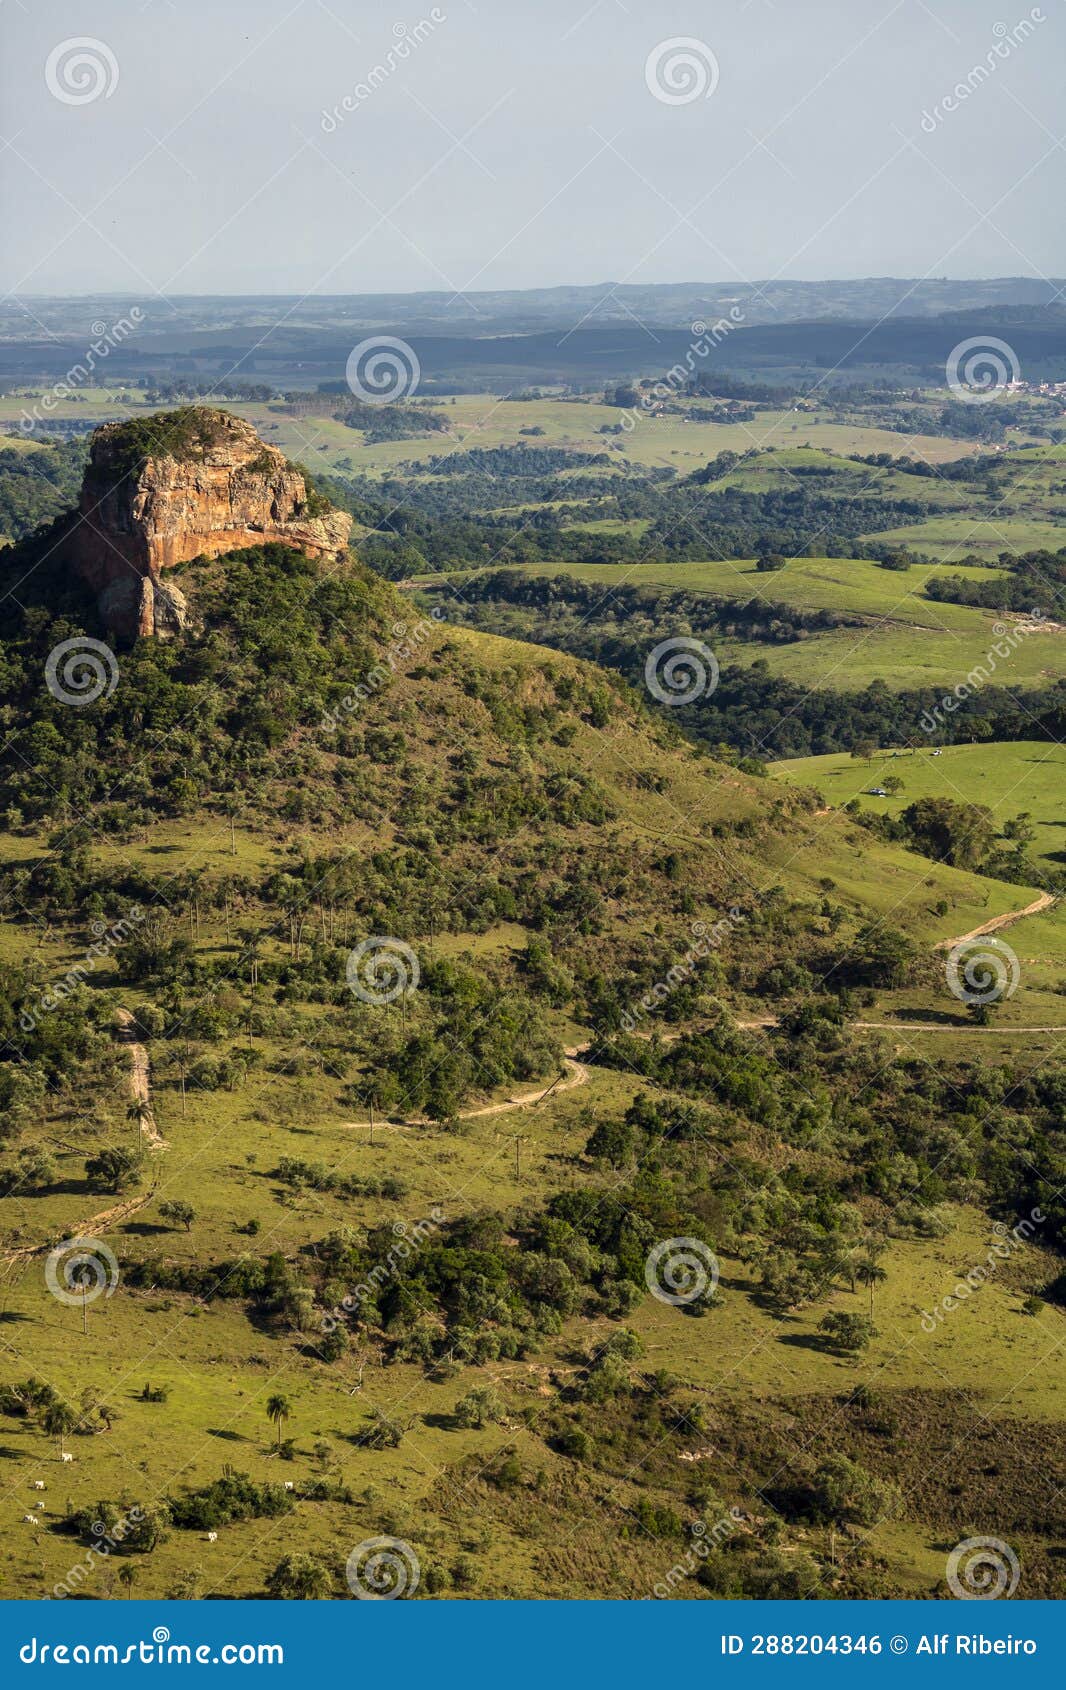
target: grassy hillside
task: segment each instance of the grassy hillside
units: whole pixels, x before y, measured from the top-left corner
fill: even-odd
[[[746,664],[763,659],[774,673],[799,685],[855,691],[875,676],[896,690],[952,686],[988,657],[1002,623],[994,611],[931,600],[923,596],[926,583],[937,575],[939,565],[916,565],[904,573],[890,572],[867,560],[833,559],[796,559],[770,574],[759,572],[753,559],[635,565],[620,571],[616,566],[574,563],[526,566],[530,574],[564,576],[603,587],[605,603],[618,585],[669,589],[764,605],[769,616],[779,604],[848,615],[850,623],[824,632],[808,632],[796,643],[743,643],[727,636],[715,645],[721,660]],[[1009,684],[1021,687],[1045,686],[1061,672],[1062,633],[1056,628],[1027,637],[1011,655]],[[968,569],[966,580],[993,580],[1003,577],[1001,569]],[[462,597],[462,576],[455,578]]]
[[[1050,1357],[1063,1338],[1061,1065],[1048,1025],[1062,997],[1040,976],[982,1018],[950,991],[940,945],[1032,901],[1039,888],[954,866],[874,834],[726,746],[713,757],[612,673],[579,658],[434,619],[357,562],[328,567],[269,546],[176,571],[193,616],[182,638],[114,651],[115,685],[73,705],[44,681],[56,645],[107,634],[44,538],[8,550],[4,618],[0,993],[0,1433],[10,1475],[1,1521],[5,1596],[45,1596],[134,1507],[138,1530],[77,1578],[82,1593],[280,1595],[300,1576],[339,1598],[352,1546],[381,1533],[404,1539],[420,1562],[420,1596],[647,1596],[683,1561],[679,1597],[945,1594],[944,1549],[990,1520],[1022,1557],[1026,1596],[1056,1593],[1061,1519],[1045,1488],[1064,1456]],[[53,1247],[93,1237],[111,1294],[57,1297]],[[696,1273],[664,1285],[655,1264],[694,1248]],[[943,1312],[958,1278],[991,1259],[978,1292]],[[688,1554],[698,1528],[717,1545],[706,1559]]]

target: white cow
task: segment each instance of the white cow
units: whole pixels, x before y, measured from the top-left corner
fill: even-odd
[[[35,1526],[39,1525],[39,1521],[38,1517],[31,1514],[24,1514],[23,1519],[24,1523],[28,1523]]]
[[[73,1454],[65,1452],[61,1454],[61,1461],[64,1463],[72,1463],[74,1459]]]
[[[46,1489],[45,1481],[41,1480],[37,1480],[33,1482],[33,1488],[38,1491],[42,1491]]]
[[[284,1481],[284,1489],[288,1492],[292,1492],[294,1489],[294,1481]]]
[[[216,1531],[211,1531],[206,1534],[206,1540],[210,1543],[216,1542],[218,1535]]]

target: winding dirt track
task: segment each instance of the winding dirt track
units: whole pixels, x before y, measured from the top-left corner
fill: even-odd
[[[1038,914],[1049,908],[1056,900],[1050,892],[1042,892],[1035,900],[1023,909],[998,916],[968,932],[953,939],[947,939],[939,942],[936,949],[950,949],[957,945],[982,936],[992,934],[1028,916]]]
[[[119,1006],[114,1015],[115,1039],[129,1050],[130,1058],[130,1092],[133,1103],[141,1105],[139,1124],[142,1135],[151,1148],[162,1150],[168,1148],[167,1142],[159,1132],[155,1121],[151,1098],[149,1057],[146,1047],[136,1039],[136,1022],[131,1012]]]
[[[135,1039],[135,1020],[128,1010],[120,1008],[115,1011],[115,1038],[131,1052],[130,1091],[132,1100],[145,1106],[139,1122],[141,1133],[152,1150],[165,1151],[169,1142],[158,1132],[151,1104],[150,1069],[147,1048]],[[587,1084],[590,1070],[580,1059],[585,1047],[570,1047],[564,1053],[566,1074],[542,1089],[459,1114],[462,1121],[494,1117],[536,1105],[548,1098]],[[1063,1026],[1023,1026],[1004,1028],[913,1023],[855,1021],[847,1023],[850,1028],[888,1032],[951,1032],[1031,1034],[1063,1032]],[[105,1229],[118,1226],[149,1205],[155,1195],[155,1181],[149,1191],[85,1219],[71,1228],[70,1236],[95,1236]],[[1024,909],[1000,915],[965,934],[939,942],[936,949],[945,949],[1000,930],[1028,916],[1041,913],[1055,902],[1053,895],[1044,891]],[[52,1242],[19,1248],[0,1257],[2,1268],[29,1260],[52,1249]],[[736,1025],[743,1030],[765,1030],[777,1026],[777,1018],[767,1016],[738,1020]],[[418,1117],[404,1121],[380,1120],[373,1125],[391,1131],[434,1123]],[[346,1129],[371,1129],[369,1120],[340,1123]],[[674,1042],[681,1034],[661,1032],[663,1042]],[[651,1037],[643,1031],[636,1036]]]
[[[547,1087],[499,1103],[460,1113],[458,1119],[462,1121],[491,1117],[538,1104],[550,1096],[556,1096],[587,1083],[589,1076],[588,1067],[576,1059],[580,1051],[575,1047],[563,1053],[567,1077],[560,1076]],[[415,1126],[430,1126],[436,1124],[423,1117],[411,1117],[401,1122],[383,1118],[373,1123],[375,1129],[395,1130]],[[372,1124],[367,1120],[340,1123],[346,1129],[370,1128]]]
[[[166,1151],[169,1143],[158,1131],[151,1102],[149,1057],[145,1046],[136,1040],[136,1022],[128,1010],[117,1008],[114,1017],[114,1036],[130,1053],[129,1091],[132,1103],[143,1106],[138,1120],[142,1136],[152,1150]],[[155,1196],[157,1180],[153,1179],[150,1190],[75,1223],[69,1230],[68,1237],[90,1238],[121,1224],[148,1206]],[[19,1248],[0,1257],[0,1267],[9,1268],[52,1250],[55,1239],[43,1243]]]

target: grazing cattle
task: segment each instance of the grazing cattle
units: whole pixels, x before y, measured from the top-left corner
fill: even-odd
[[[74,1458],[71,1453],[62,1453],[61,1460],[64,1463],[68,1463],[73,1462]]]
[[[35,1526],[39,1525],[39,1518],[31,1514],[27,1514],[23,1516],[24,1523],[28,1523]]]
[[[284,1481],[284,1488],[288,1493],[294,1490],[294,1481]]]
[[[38,1491],[42,1491],[46,1488],[44,1480],[37,1480],[33,1482],[33,1488]]]
[[[206,1534],[206,1541],[213,1543],[217,1540],[218,1535],[216,1531],[211,1531]]]

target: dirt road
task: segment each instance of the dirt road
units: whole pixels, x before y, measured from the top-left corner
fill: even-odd
[[[499,1103],[460,1113],[457,1119],[464,1121],[496,1116],[538,1104],[550,1096],[555,1096],[587,1083],[589,1077],[588,1068],[576,1059],[579,1051],[575,1048],[566,1052],[564,1058],[566,1077],[561,1076],[545,1088],[508,1099]],[[412,1117],[401,1122],[383,1118],[375,1122],[373,1126],[393,1130],[404,1127],[435,1125],[424,1117]],[[370,1128],[372,1124],[368,1121],[348,1121],[341,1124],[346,1128]]]

